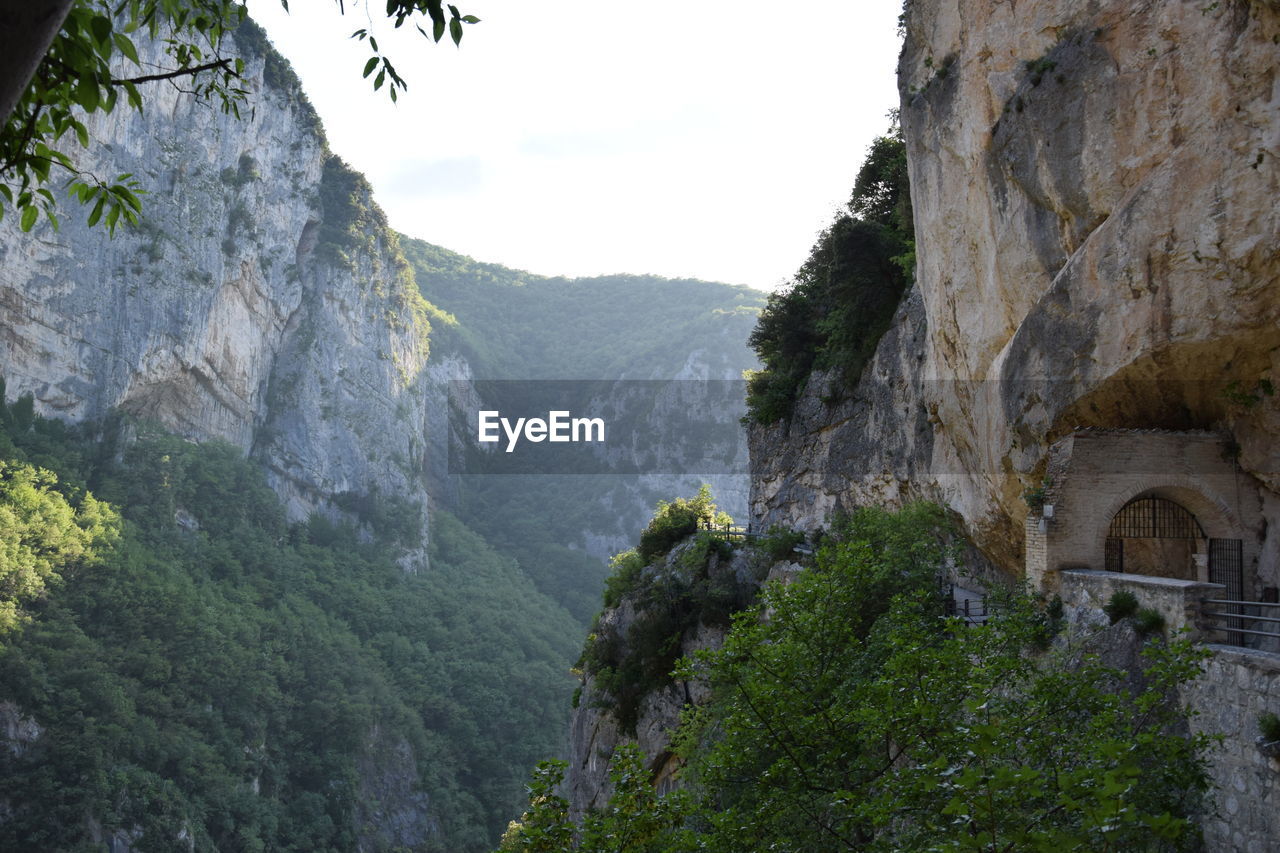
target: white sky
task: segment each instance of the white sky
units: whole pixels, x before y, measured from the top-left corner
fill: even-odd
[[[397,33],[381,14],[382,0],[372,0],[371,13],[349,1],[345,19],[325,0],[294,0],[287,15],[275,0],[255,0],[249,8],[296,70],[323,120],[332,149],[368,177],[394,228],[476,258],[547,275],[650,273],[776,288],[801,264],[815,236],[846,199],[868,144],[888,126],[887,112],[896,105],[897,0],[692,0],[668,4],[589,0],[456,0],[463,13],[483,18],[467,29],[459,50],[446,40],[432,45],[409,26]],[[346,37],[372,21],[372,30],[410,87],[396,105],[360,76],[369,48]]]

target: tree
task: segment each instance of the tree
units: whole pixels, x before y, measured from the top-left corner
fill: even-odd
[[[847,208],[820,234],[809,255],[788,286],[771,294],[749,339],[764,368],[748,374],[748,419],[764,425],[788,417],[812,370],[838,370],[844,386],[853,386],[872,356],[915,272],[914,237],[905,147],[896,123],[888,135],[875,139],[859,172]]]
[[[944,517],[939,509],[916,505],[896,514],[871,508],[856,512],[819,551],[816,567],[785,586],[770,586],[757,606],[740,615],[721,650],[701,652],[680,677],[708,679],[716,698],[689,719],[683,738],[689,765],[684,773],[701,805],[702,850],[791,849],[1049,851],[1188,849],[1197,835],[1191,820],[1207,782],[1199,752],[1205,742],[1186,737],[1186,711],[1177,701],[1176,686],[1197,673],[1199,655],[1187,640],[1151,640],[1142,648],[1143,672],[1122,674],[1071,642],[1046,652],[1057,623],[1030,596],[1010,594],[987,625],[968,627],[943,618],[937,572],[953,554]]]
[[[236,115],[248,92],[239,85],[244,62],[225,53],[224,36],[239,25],[247,10],[240,0],[0,0],[0,159],[0,217],[10,205],[18,213],[22,230],[31,230],[42,214],[57,227],[56,198],[50,187],[63,178],[69,196],[90,207],[89,225],[102,221],[112,233],[121,220],[136,224],[142,186],[128,174],[109,180],[79,170],[64,141],[74,138],[82,148],[91,141],[82,117],[96,112],[111,113],[119,103],[141,111],[147,86],[163,81],[183,84],[190,93]],[[460,44],[464,26],[479,20],[437,0],[388,0],[385,14],[397,29],[411,22],[423,36],[438,43],[447,31],[455,44]],[[376,90],[387,84],[393,102],[407,85],[367,28],[352,34],[370,47],[371,55],[362,72]],[[138,55],[138,38],[162,42],[170,65],[158,69],[146,67]],[[345,13],[345,0],[336,0],[340,11]]]
[[[816,555],[816,565],[787,583],[767,585],[758,604],[738,614],[721,649],[701,651],[678,667],[677,678],[702,680],[712,691],[709,703],[686,709],[670,747],[683,759],[681,799],[656,798],[633,746],[617,750],[611,772],[616,792],[604,812],[584,819],[578,849],[718,853],[773,850],[942,851],[1147,851],[1196,849],[1199,838],[1191,816],[1199,814],[1207,781],[1202,754],[1208,738],[1186,736],[1188,710],[1179,703],[1177,687],[1194,677],[1205,654],[1183,638],[1145,640],[1115,628],[1109,644],[1141,643],[1140,665],[1126,672],[1106,667],[1076,639],[1057,638],[1060,615],[1029,596],[1009,593],[986,625],[968,626],[944,616],[940,569],[959,558],[958,538],[941,507],[920,504],[895,512],[867,507],[836,523]],[[570,835],[567,804],[555,797],[556,766],[544,766],[525,823],[539,840]],[[514,823],[504,850],[574,848],[519,846],[523,825]]]
[[[43,595],[47,586],[64,573],[95,560],[97,550],[113,541],[118,534],[118,520],[113,511],[86,492],[70,501],[59,491],[57,477],[48,471],[0,460],[0,541],[5,545],[0,551],[0,641],[21,622],[25,605]]]
[[[566,766],[564,761],[548,761],[538,764],[529,787],[530,797],[529,806],[519,821],[512,821],[502,839],[498,853],[653,853],[667,849],[674,833],[684,820],[688,800],[679,792],[659,797],[653,786],[641,752],[634,744],[622,744],[613,754],[610,773],[613,790],[606,807],[586,815],[579,833],[569,819],[567,802],[558,792]]]

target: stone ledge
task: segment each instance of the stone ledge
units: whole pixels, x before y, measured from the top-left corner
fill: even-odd
[[[1205,647],[1211,650],[1218,659],[1225,662],[1238,664],[1269,672],[1280,673],[1280,654],[1272,652],[1235,646],[1212,643],[1206,643]]]
[[[1156,609],[1164,618],[1167,631],[1172,632],[1187,628],[1198,638],[1201,634],[1196,623],[1200,600],[1226,590],[1223,585],[1203,582],[1080,568],[1076,569],[1063,569],[1058,572],[1063,603],[1071,614],[1073,623],[1102,626],[1107,620],[1102,609],[1112,594],[1120,590],[1132,591],[1141,607]]]
[[[1064,569],[1059,572],[1065,578],[1074,576],[1083,577],[1095,577],[1108,580],[1114,586],[1129,586],[1202,591],[1207,592],[1226,589],[1224,585],[1220,584],[1144,575],[1132,574],[1092,569]]]

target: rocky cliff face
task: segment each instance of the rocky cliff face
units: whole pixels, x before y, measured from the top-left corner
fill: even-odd
[[[1040,481],[1048,444],[1075,426],[1225,428],[1241,447],[1240,467],[1276,490],[1275,440],[1280,422],[1264,380],[1280,377],[1280,257],[1275,250],[1280,222],[1280,82],[1276,74],[1280,5],[1256,0],[1215,3],[1036,0],[1007,5],[951,0],[914,0],[906,5],[906,40],[898,68],[918,245],[917,284],[859,385],[836,406],[826,405],[825,376],[811,381],[790,424],[753,430],[753,511],[768,520],[814,527],[835,506],[920,496],[943,500],[962,514],[979,543],[1009,570],[1020,566],[1024,489]],[[1265,404],[1237,407],[1226,380]]]
[[[131,171],[146,188],[143,222],[135,229],[121,228],[112,240],[102,228],[86,228],[83,211],[66,209],[60,232],[43,225],[30,235],[18,234],[13,216],[0,223],[0,364],[11,396],[32,391],[40,413],[75,421],[103,418],[116,410],[161,424],[195,440],[226,439],[262,461],[293,518],[303,517],[343,492],[378,491],[422,499],[424,402],[419,377],[426,359],[426,325],[411,277],[364,181],[329,154],[317,117],[285,64],[249,23],[235,37],[246,62],[245,84],[252,92],[239,121],[164,84],[154,84],[144,114],[122,109],[89,125],[95,142],[82,167],[106,178]]]

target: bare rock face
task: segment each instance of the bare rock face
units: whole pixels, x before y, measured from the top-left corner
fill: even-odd
[[[823,378],[811,382],[789,427],[753,430],[753,510],[767,519],[812,526],[835,505],[920,496],[941,499],[960,513],[981,545],[1010,571],[1020,564],[1023,491],[1040,480],[1049,443],[1077,426],[1228,429],[1241,448],[1240,467],[1276,490],[1276,397],[1264,394],[1265,380],[1280,377],[1280,209],[1280,83],[1275,76],[1280,10],[1273,2],[1191,3],[1039,0],[1004,5],[962,0],[914,0],[908,4],[899,76],[918,245],[917,310],[908,303],[849,401],[820,411]],[[1222,387],[1228,379],[1262,405],[1240,407]],[[829,476],[853,464],[860,477]]]
[[[143,222],[136,228],[119,227],[115,237],[82,224],[87,212],[66,203],[58,232],[45,224],[21,235],[12,216],[0,223],[0,364],[11,397],[32,391],[40,413],[74,421],[100,419],[116,411],[161,424],[194,440],[225,439],[263,461],[292,518],[304,517],[341,492],[379,490],[412,497],[422,495],[424,402],[419,377],[426,360],[426,327],[414,308],[419,297],[392,235],[362,180],[329,154],[318,120],[287,66],[248,23],[235,37],[247,63],[244,82],[252,92],[239,120],[162,84],[153,84],[143,115],[124,108],[88,122],[93,144],[81,167],[105,179],[132,172],[145,189]]]

